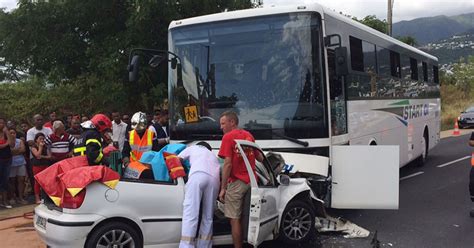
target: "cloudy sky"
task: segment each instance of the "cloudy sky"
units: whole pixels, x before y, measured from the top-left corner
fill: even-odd
[[[474,0],[394,0],[393,17],[393,21],[409,20],[421,17],[440,15],[453,15],[474,12]],[[263,0],[276,2],[283,1],[289,2],[298,1],[313,1],[318,2],[330,8],[343,13],[362,18],[368,15],[375,15],[380,19],[386,19],[387,7],[387,0]],[[16,0],[0,0],[0,7],[11,9],[16,7]]]
[[[454,15],[474,12],[474,0],[391,0],[394,1],[393,10],[393,21],[396,22],[403,20],[410,20],[421,17],[426,17],[440,15],[445,15],[449,16]],[[386,19],[388,4],[388,0],[263,0],[264,3],[276,3],[301,1],[302,2],[317,2],[338,12],[362,18],[368,15],[375,15],[380,19]]]

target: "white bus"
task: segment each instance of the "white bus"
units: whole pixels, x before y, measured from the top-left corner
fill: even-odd
[[[332,208],[398,208],[398,175],[400,167],[418,158],[423,162],[429,152],[440,140],[440,106],[437,58],[314,3],[260,8],[220,13],[174,21],[169,26],[169,85],[170,139],[175,142],[207,140],[215,149],[219,149],[222,133],[219,126],[219,117],[226,109],[238,112],[239,126],[253,133],[257,144],[265,150],[279,152],[302,172],[321,175],[326,179],[319,197],[326,200]],[[395,168],[388,168],[391,161],[383,155],[383,146],[396,146]],[[363,187],[348,185],[336,196],[342,181],[354,181],[367,182]],[[361,196],[358,191],[372,192]],[[353,169],[368,164],[372,166]],[[385,189],[382,183],[388,183]]]

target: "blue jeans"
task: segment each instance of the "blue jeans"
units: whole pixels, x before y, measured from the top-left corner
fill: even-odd
[[[0,192],[8,192],[9,177],[11,164],[11,159],[7,159],[7,160],[0,159]]]

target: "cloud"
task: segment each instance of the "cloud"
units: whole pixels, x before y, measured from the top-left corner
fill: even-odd
[[[0,8],[6,8],[8,10],[12,10],[10,9],[16,8],[17,2],[16,0],[0,0]]]
[[[447,16],[460,14],[474,12],[474,0],[394,0],[393,15],[393,21],[409,20],[422,17],[441,15],[447,15]],[[331,9],[360,18],[362,18],[368,15],[375,15],[380,19],[386,19],[388,6],[388,0],[317,0],[315,1]]]

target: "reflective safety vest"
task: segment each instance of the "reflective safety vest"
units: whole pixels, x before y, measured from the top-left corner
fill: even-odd
[[[471,166],[473,166],[474,168],[474,151],[471,155]]]
[[[130,131],[129,136],[129,143],[131,148],[130,155],[130,160],[131,162],[135,161],[139,161],[143,153],[152,150],[152,146],[153,132],[147,129],[146,130],[144,134],[143,133],[142,139],[135,130]]]
[[[130,162],[126,169],[125,168],[124,175],[122,175],[126,178],[139,179],[141,175],[145,170],[149,170],[149,168],[143,164],[137,161],[133,161],[135,162]]]

